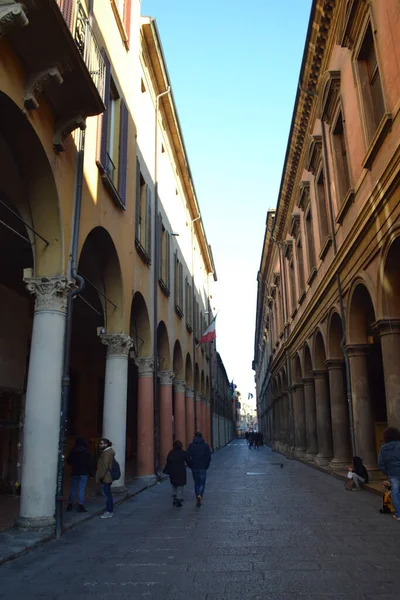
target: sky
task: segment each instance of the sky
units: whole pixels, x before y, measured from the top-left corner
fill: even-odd
[[[218,314],[216,324],[217,339],[216,344],[229,378],[247,400],[249,392],[256,397],[253,369],[255,325],[257,294],[257,275],[260,265],[267,210],[276,206],[305,42],[312,0],[142,0],[142,14],[156,18],[198,200],[208,242],[212,248],[218,280],[213,298]]]

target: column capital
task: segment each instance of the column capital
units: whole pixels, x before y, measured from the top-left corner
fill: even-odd
[[[400,334],[400,318],[389,319],[391,318],[378,319],[373,325],[373,329],[374,328],[378,330],[381,337],[385,335]]]
[[[160,379],[160,385],[165,386],[171,386],[174,380],[175,376],[174,372],[169,370],[165,370],[167,371],[159,371],[158,375]]]
[[[107,346],[107,356],[117,356],[128,357],[129,351],[133,344],[132,340],[127,334],[123,333],[112,333],[108,334],[102,334],[100,337],[103,344]]]
[[[138,373],[139,377],[149,377],[153,376],[154,370],[154,357],[142,357],[140,358],[135,358],[134,360],[135,364],[138,368]]]
[[[175,380],[174,383],[174,388],[176,392],[180,393],[184,393],[185,391],[185,381],[181,380]]]
[[[316,369],[311,372],[314,379],[322,379],[327,377],[327,371],[323,369]]]
[[[193,388],[186,386],[185,395],[185,396],[189,398],[193,398],[194,396],[194,392]]]
[[[298,382],[294,384],[293,383],[292,389],[295,391],[301,389],[305,388],[304,387],[304,383]]]
[[[344,364],[344,359],[329,359],[325,361],[325,365],[327,366],[328,370],[340,370],[343,368]]]
[[[371,348],[370,345],[366,344],[356,344],[352,345],[347,345],[346,348],[349,357],[361,356],[365,356],[369,353]]]
[[[198,402],[202,402],[203,398],[201,394],[199,393],[197,393],[196,396],[196,401]]]
[[[45,311],[66,313],[68,295],[76,286],[75,282],[69,280],[64,276],[57,276],[49,278],[45,277],[41,278],[24,278],[28,292],[35,296],[35,313]]]
[[[314,383],[314,378],[312,377],[307,377],[302,379],[304,386],[311,385]]]

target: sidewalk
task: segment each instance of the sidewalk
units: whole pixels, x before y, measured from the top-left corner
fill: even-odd
[[[55,534],[54,529],[44,529],[36,532],[22,531],[14,527],[12,527],[6,531],[0,533],[0,565],[5,563],[54,538]],[[64,530],[68,530],[104,512],[105,502],[103,496],[95,495],[88,499],[85,504],[88,511],[87,513],[77,513],[75,510],[71,512],[64,512],[63,519],[63,524]],[[114,505],[118,506],[127,500],[154,486],[158,483],[155,477],[146,479],[134,479],[126,481],[127,493],[114,495]]]

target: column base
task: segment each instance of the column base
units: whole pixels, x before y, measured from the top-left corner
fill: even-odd
[[[15,524],[18,529],[25,531],[37,531],[46,529],[50,529],[50,530],[55,528],[55,517],[25,517],[19,516],[17,519]]]
[[[331,456],[325,456],[319,453],[314,459],[315,464],[316,464],[319,466],[327,466],[331,462],[332,458]]]
[[[382,481],[387,479],[387,476],[382,473],[376,465],[372,465],[372,466],[365,465],[369,476],[369,481]]]
[[[150,474],[148,475],[139,475],[135,477],[135,480],[138,480],[150,483],[153,482],[155,482],[157,479],[157,475],[155,474]]]
[[[352,461],[351,458],[347,459],[333,458],[331,462],[329,464],[329,471],[332,472],[342,474],[346,472],[347,472],[347,467],[351,465]]]
[[[311,451],[307,451],[305,455],[304,454],[304,459],[309,462],[314,462],[316,455],[315,453]]]
[[[119,495],[126,494],[128,490],[126,486],[124,485],[120,485],[113,487],[112,485],[111,490],[113,495],[115,494]]]
[[[305,449],[303,448],[297,448],[297,446],[294,450],[294,457],[297,459],[303,459],[305,456]]]

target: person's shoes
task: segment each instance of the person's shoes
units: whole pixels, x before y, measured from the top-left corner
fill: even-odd
[[[197,500],[196,504],[198,508],[199,506],[199,509],[202,505],[202,496],[200,495],[197,496]]]
[[[400,517],[397,516],[393,514],[393,518],[396,520],[400,521]]]
[[[104,519],[112,518],[114,515],[114,513],[111,513],[107,511],[102,515],[101,514],[101,518]]]
[[[180,500],[176,500],[175,502],[175,506],[178,507],[183,507],[183,502]]]
[[[173,503],[174,508],[176,505],[177,507],[177,502],[176,498],[174,498]]]
[[[81,505],[78,505],[77,509],[77,513],[84,513],[88,512],[88,510],[84,505],[80,504]]]
[[[71,512],[73,508],[73,505],[70,503],[69,503],[66,509],[67,512]]]

